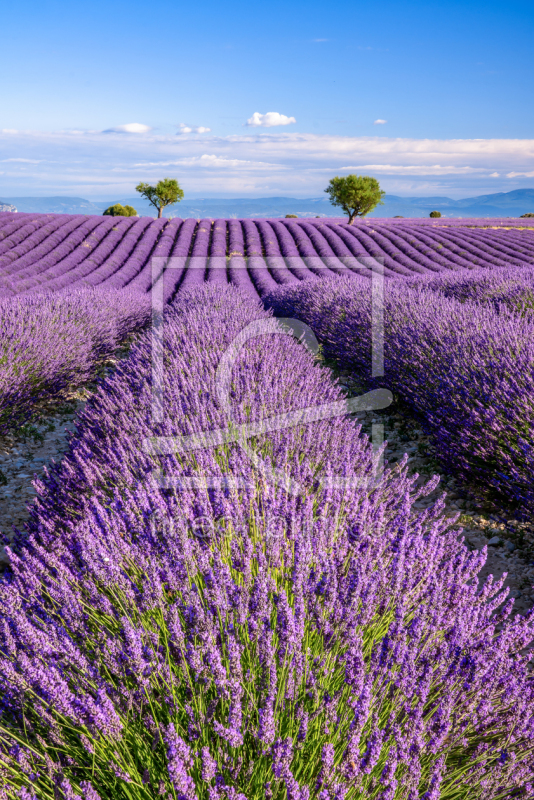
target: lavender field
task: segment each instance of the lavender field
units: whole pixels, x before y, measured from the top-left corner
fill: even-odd
[[[128,288],[148,293],[159,276],[153,273],[152,258],[173,259],[172,266],[162,276],[165,301],[169,301],[184,288],[205,282],[230,283],[260,298],[278,285],[324,275],[363,270],[357,259],[381,259],[385,276],[394,277],[428,274],[451,270],[491,267],[534,265],[534,220],[366,220],[353,227],[340,220],[194,220],[108,217],[2,213],[0,217],[0,296],[101,286],[107,288]]]
[[[459,513],[451,516],[436,475],[417,476],[408,454],[384,466],[385,448],[365,433],[358,411],[380,410],[393,401],[425,434],[440,470],[475,496],[492,502],[517,526],[529,524],[534,510],[534,220],[362,220],[351,227],[341,220],[170,220],[0,213],[0,438],[10,443],[33,427],[37,436],[58,404],[82,389],[88,398],[61,457],[48,462],[33,482],[35,495],[23,526],[3,531],[7,564],[0,579],[0,800],[153,800],[493,800],[534,797],[534,684],[531,659],[534,619],[531,612],[517,613],[504,577],[481,579],[490,547],[468,548]],[[349,376],[362,388],[363,399],[346,398]]]

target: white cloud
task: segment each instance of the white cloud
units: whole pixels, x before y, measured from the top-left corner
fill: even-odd
[[[362,170],[395,174],[432,175],[461,174],[479,172],[488,172],[483,168],[479,168],[468,166],[461,166],[421,165],[401,165],[379,164],[368,164],[357,166],[344,166],[339,168],[340,171],[353,170],[364,171]]]
[[[492,172],[489,177],[497,178],[500,177],[500,173],[496,172]]]
[[[271,127],[292,124],[296,123],[296,119],[276,112],[267,112],[265,115],[258,112],[254,112],[251,118],[247,119],[246,126],[255,127]]]
[[[509,178],[521,177],[534,178],[534,171],[529,171],[531,172],[511,172],[506,174],[506,177]]]
[[[24,158],[9,158],[7,159],[3,159],[1,163],[19,163],[38,164],[42,162],[39,160]]]
[[[330,41],[330,39],[324,38],[316,38],[311,41],[313,42],[318,42],[316,43],[322,42],[326,42]]]
[[[180,123],[179,127],[178,134],[199,133],[200,134],[209,132],[212,130],[208,127],[200,126],[189,126],[184,123]]]
[[[379,125],[386,124],[387,122],[387,120],[381,119],[377,119],[372,123],[375,125]]]
[[[122,125],[118,126],[105,130],[104,133],[148,133],[152,128],[146,125],[139,123],[129,123]]]
[[[143,162],[134,164],[132,168],[140,168],[172,166],[196,166],[216,168],[267,168],[272,169],[274,166],[280,169],[280,165],[273,165],[272,163],[249,160],[227,158],[211,154],[202,154],[204,155],[190,157],[172,161],[150,162]],[[122,171],[119,167],[115,171]]]
[[[16,134],[19,132],[15,129],[2,129],[1,128],[0,133],[7,134]]]
[[[238,167],[243,165],[266,166],[271,166],[263,162],[256,162],[248,160],[238,159],[231,159],[211,154],[204,154],[197,158],[193,158],[186,160],[192,164],[198,164],[205,167]]]

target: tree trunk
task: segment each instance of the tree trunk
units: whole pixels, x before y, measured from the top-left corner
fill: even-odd
[[[351,214],[349,214],[349,223],[347,224],[351,225],[353,224],[356,218],[357,214],[355,213]]]
[[[162,218],[162,212],[163,208],[161,207],[159,207],[158,210],[158,219],[161,218]]]

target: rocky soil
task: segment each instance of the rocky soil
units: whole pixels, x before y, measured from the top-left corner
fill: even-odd
[[[5,536],[10,543],[14,540],[15,530],[22,531],[29,516],[29,507],[37,493],[32,484],[35,477],[40,477],[45,467],[60,462],[68,446],[69,433],[74,429],[74,420],[96,388],[96,380],[112,374],[120,361],[127,357],[133,338],[99,366],[94,381],[82,387],[67,392],[55,402],[37,407],[33,421],[0,438],[0,571],[9,561],[2,542]]]
[[[38,422],[26,425],[11,434],[0,438],[0,532],[12,540],[14,535],[14,528],[22,530],[25,520],[29,517],[28,507],[36,493],[32,485],[33,478],[41,475],[44,467],[60,461],[68,445],[67,437],[69,430],[73,430],[73,421],[76,414],[86,404],[83,390],[76,395],[72,395],[54,407],[42,411]],[[0,550],[0,564],[8,563],[4,546]]]

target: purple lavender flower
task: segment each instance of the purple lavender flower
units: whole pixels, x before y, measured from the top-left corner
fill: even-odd
[[[197,796],[194,783],[189,773],[193,763],[190,747],[176,734],[175,725],[171,724],[167,726],[164,734],[164,738],[167,749],[167,765],[169,776],[179,799],[180,800],[197,800]]]
[[[84,800],[101,800],[100,796],[94,789],[90,781],[81,781],[80,784],[81,789],[82,787]]]
[[[215,284],[179,293],[166,318],[164,395],[167,418],[152,427],[150,339],[142,333],[126,364],[103,383],[84,411],[64,462],[44,480],[23,541],[11,551],[10,569],[0,583],[0,698],[20,747],[32,753],[45,791],[52,794],[55,769],[80,796],[82,775],[100,797],[125,799],[150,771],[152,791],[211,799],[286,793],[291,800],[379,795],[419,799],[424,791],[494,800],[504,787],[532,784],[533,688],[526,649],[534,634],[532,619],[511,618],[511,605],[501,610],[503,581],[478,586],[476,578],[486,555],[467,551],[439,505],[430,515],[413,507],[421,492],[403,464],[369,484],[360,481],[339,489],[321,482],[322,475],[373,474],[376,461],[370,444],[349,419],[336,418],[258,434],[250,445],[306,489],[298,495],[266,480],[236,441],[189,451],[182,438],[226,427],[229,421],[256,421],[340,397],[339,389],[298,343],[276,333],[244,348],[233,370],[230,418],[216,399],[216,369],[229,344],[248,323],[269,315],[236,289]],[[15,744],[7,729],[0,747],[20,785],[29,781],[9,749]],[[171,453],[161,452],[146,431],[178,443]],[[208,538],[193,534],[197,519],[210,520]],[[131,784],[115,778],[114,769],[131,777]],[[205,475],[222,480],[202,484]]]

